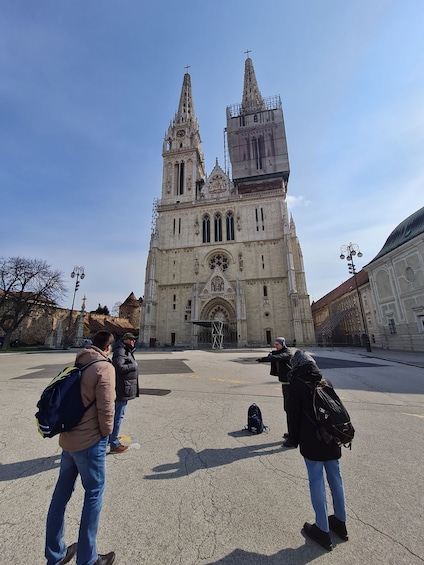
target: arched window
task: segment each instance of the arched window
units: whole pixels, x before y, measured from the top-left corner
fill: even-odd
[[[216,254],[210,258],[209,263],[210,269],[213,270],[217,267],[220,267],[223,271],[227,270],[228,266],[228,259],[225,255],[221,254]]]
[[[263,296],[266,297],[268,296],[268,292],[267,285],[264,285],[263,288]]]
[[[263,136],[258,136],[258,138],[254,137],[252,139],[253,151],[253,155],[256,162],[256,169],[258,170],[263,168],[263,160],[265,156],[264,140]]]
[[[226,235],[227,241],[232,241],[235,239],[234,236],[234,217],[232,212],[228,212],[226,216]]]
[[[222,219],[221,215],[218,211],[214,216],[214,234],[215,242],[221,242],[222,240]]]
[[[182,163],[176,163],[174,167],[174,187],[175,187],[174,191],[175,195],[183,195],[184,193],[184,180],[185,176],[184,171],[184,162],[180,162]]]
[[[210,218],[208,214],[205,214],[202,219],[202,225],[203,243],[209,243],[210,241]]]

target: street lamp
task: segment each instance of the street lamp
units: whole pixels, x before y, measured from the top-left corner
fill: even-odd
[[[65,348],[68,346],[68,338],[70,330],[70,327],[72,323],[72,318],[74,307],[76,293],[79,288],[80,283],[78,279],[84,279],[85,275],[84,270],[84,266],[78,267],[80,266],[75,266],[71,274],[71,278],[76,278],[73,296],[72,307],[71,307],[69,323],[66,331],[66,335],[64,344]]]
[[[358,285],[356,273],[356,267],[354,263],[353,257],[356,256],[361,258],[363,255],[360,250],[358,245],[354,243],[350,243],[347,245],[342,245],[340,249],[341,251],[340,259],[342,260],[347,259],[348,265],[349,273],[354,275],[355,286],[357,291],[358,299],[362,320],[363,329],[366,347],[367,352],[371,352],[371,346],[368,333],[366,320],[363,307],[362,300]]]

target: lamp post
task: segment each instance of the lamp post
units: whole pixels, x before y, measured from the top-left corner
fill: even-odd
[[[80,284],[79,279],[84,279],[85,275],[84,270],[84,266],[78,267],[80,266],[75,266],[71,274],[71,278],[76,278],[75,286],[74,289],[72,305],[70,313],[69,323],[66,331],[66,335],[64,345],[66,349],[68,345],[68,339],[72,322],[72,318],[74,307],[76,293],[78,289]]]
[[[353,257],[355,256],[360,257],[364,256],[363,255],[360,250],[358,245],[354,243],[350,243],[347,245],[342,245],[340,249],[341,251],[340,259],[342,260],[346,259],[348,263],[348,268],[350,273],[354,275],[355,286],[356,288],[358,299],[361,315],[364,335],[366,348],[367,352],[371,352],[371,346],[369,338],[366,320],[363,307],[362,300],[358,285],[356,273],[356,267],[354,263]]]

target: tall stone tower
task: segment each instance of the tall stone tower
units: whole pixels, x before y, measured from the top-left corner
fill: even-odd
[[[154,203],[151,239],[147,263],[140,340],[146,345],[181,345],[185,347],[244,347],[270,344],[276,336],[284,335],[289,343],[295,340],[298,346],[312,344],[314,340],[313,322],[306,286],[302,255],[293,219],[288,217],[286,198],[289,175],[288,154],[281,101],[278,95],[265,100],[260,93],[251,58],[246,59],[242,103],[227,108],[227,141],[232,171],[231,176],[221,168],[217,160],[212,172],[206,177],[198,122],[194,112],[190,75],[185,73],[178,109],[165,135],[163,150],[162,197]]]

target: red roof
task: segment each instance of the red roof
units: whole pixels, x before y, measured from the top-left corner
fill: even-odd
[[[331,291],[319,300],[312,303],[311,308],[313,312],[318,310],[324,307],[333,302],[337,299],[347,294],[356,288],[355,283],[355,277],[353,276]],[[357,273],[356,276],[358,287],[360,287],[365,284],[369,281],[368,273],[362,269],[362,270]]]

